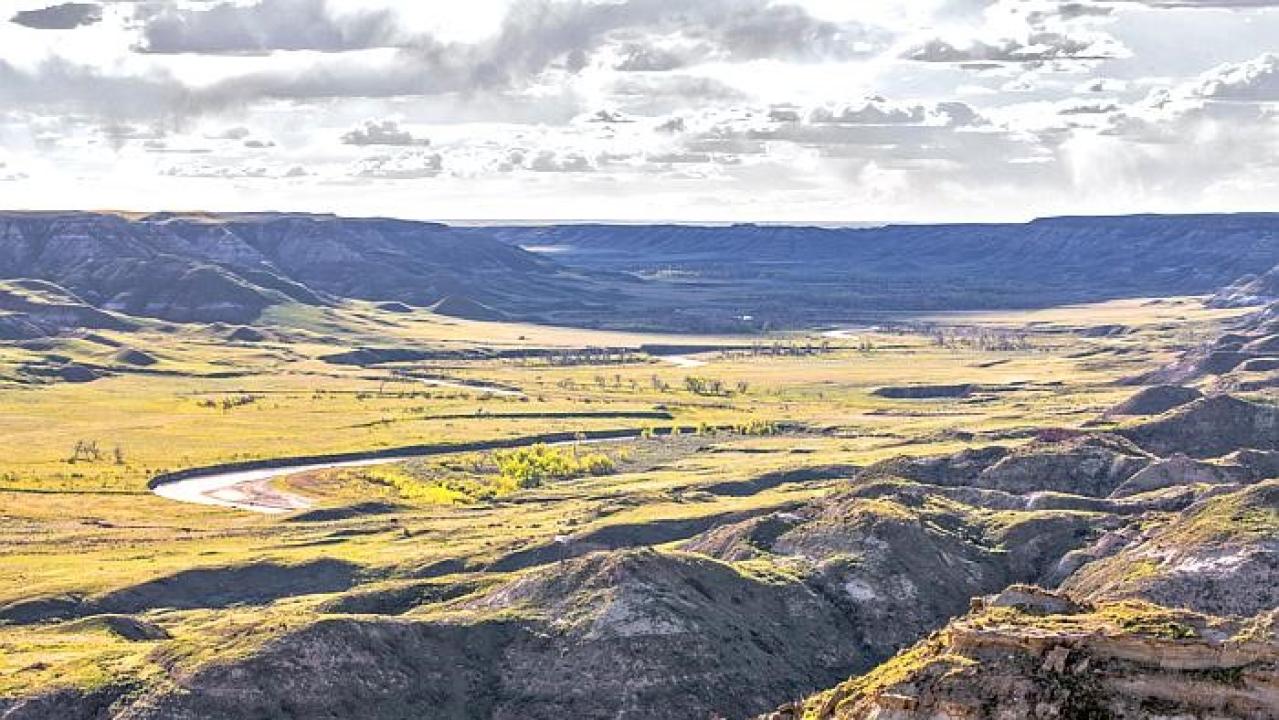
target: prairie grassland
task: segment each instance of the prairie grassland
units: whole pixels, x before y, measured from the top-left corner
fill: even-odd
[[[1019,442],[1035,426],[1080,426],[1133,391],[1116,381],[1158,366],[1238,313],[1205,310],[1192,298],[1016,313],[972,313],[924,318],[941,329],[908,332],[880,329],[832,340],[814,332],[756,338],[760,351],[742,350],[752,339],[653,336],[454,320],[425,313],[395,314],[357,303],[340,309],[273,309],[261,323],[268,339],[253,343],[226,342],[227,327],[175,332],[156,323],[133,333],[102,332],[99,339],[58,339],[38,348],[6,348],[0,355],[0,604],[71,594],[120,603],[117,591],[202,568],[238,568],[270,563],[292,568],[320,561],[352,564],[362,584],[396,583],[426,576],[433,565],[482,577],[518,567],[522,552],[555,546],[564,536],[640,544],[674,543],[714,519],[802,502],[841,485],[840,470],[897,455],[947,452],[972,443]],[[676,427],[703,429],[676,437],[646,437],[612,445],[616,470],[480,498],[421,490],[465,478],[487,460],[462,453],[381,468],[410,477],[414,486],[329,474],[286,477],[279,483],[336,512],[319,522],[174,503],[147,493],[146,482],[159,472],[234,461],[594,430]],[[163,653],[90,624],[0,626],[0,694],[61,682],[87,686],[153,671],[158,663],[207,660],[223,636],[270,635],[315,614],[317,605],[343,589],[303,584],[272,596],[242,587],[243,597],[138,613],[173,636]],[[363,367],[326,363],[323,356],[361,346],[425,349],[635,347],[647,343],[740,349],[697,355],[706,365],[690,369],[638,355],[625,364],[559,365],[540,359],[449,359]],[[22,367],[52,356],[109,370],[110,375],[89,383],[30,383]],[[971,384],[966,397],[896,400],[875,394],[886,386]],[[142,350],[159,360],[143,372],[115,365],[116,348],[100,339]],[[417,382],[408,373],[519,390],[522,396]],[[1016,333],[1016,343],[999,347],[972,341],[974,327]],[[711,431],[711,427],[784,427],[778,435]],[[373,514],[342,509],[370,499],[386,506]],[[689,376],[715,380],[718,391],[690,390]],[[815,468],[836,469],[796,483],[787,473]],[[1123,334],[1087,330],[1102,323],[1127,326]]]

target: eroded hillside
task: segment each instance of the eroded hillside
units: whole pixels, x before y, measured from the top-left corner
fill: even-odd
[[[750,337],[645,335],[461,319],[404,304],[346,300],[330,293],[268,305],[251,325],[164,322],[99,310],[81,290],[17,280],[3,290],[16,327],[40,326],[0,352],[3,386],[0,551],[0,717],[7,719],[401,718],[1020,717],[1262,717],[1274,704],[1279,417],[1269,370],[1202,367],[1176,379],[1166,375],[1231,342],[1266,360],[1274,310],[1206,308],[1202,298],[1157,298],[1019,312],[894,315],[891,322]]]
[[[36,279],[55,284],[99,310],[180,322],[253,323],[269,308],[296,304],[316,306],[351,299],[375,301],[389,308],[434,308],[443,315],[480,320],[515,320],[622,329],[741,333],[863,319],[868,312],[1024,308],[1139,297],[1207,294],[1251,271],[1279,263],[1279,234],[1274,216],[1264,215],[1048,219],[1022,225],[896,226],[873,228],[632,226],[462,227],[388,219],[280,213],[222,214],[17,213],[0,213],[0,279]],[[1222,307],[1246,305],[1264,294],[1264,278],[1246,278],[1223,294]]]

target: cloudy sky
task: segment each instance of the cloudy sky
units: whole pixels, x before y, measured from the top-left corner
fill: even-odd
[[[1048,214],[1271,210],[1279,193],[1279,0],[527,0],[405,1],[301,0],[38,2],[7,0],[0,22],[0,205],[11,208],[299,210],[441,219],[576,219],[740,221],[1013,220]]]

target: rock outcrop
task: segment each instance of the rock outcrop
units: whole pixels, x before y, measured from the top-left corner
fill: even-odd
[[[1248,621],[1231,620],[1137,603],[1081,605],[1066,597],[1015,588],[975,603],[973,612],[866,675],[766,716],[771,720],[959,720],[997,718],[1044,720],[1063,718],[1213,718],[1237,720],[1273,717],[1279,702],[1279,629],[1274,612]]]
[[[955,494],[949,489],[897,481],[878,481],[798,510],[773,514],[717,528],[682,545],[685,550],[733,561],[765,561],[797,572],[843,606],[854,624],[849,641],[869,649],[873,657],[882,659],[965,610],[971,597],[991,592],[1015,582],[1036,582],[1067,553],[1086,544],[1107,526],[1106,519],[1070,511],[1007,511],[996,519],[986,515],[981,507],[960,501],[981,502],[984,497]]]
[[[1203,500],[1172,519],[1133,534],[1110,550],[1113,554],[1084,565],[1064,582],[1062,587],[1079,596],[1107,600],[1139,598],[1171,607],[1188,608],[1208,613],[1251,616],[1279,606],[1279,480],[1271,480]]]

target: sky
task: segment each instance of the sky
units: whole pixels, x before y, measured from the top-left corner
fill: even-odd
[[[11,209],[280,210],[447,220],[795,222],[1017,221],[1046,215],[1273,210],[1279,191],[1279,0],[277,0],[119,0],[67,3],[0,0],[0,92],[0,206]]]

